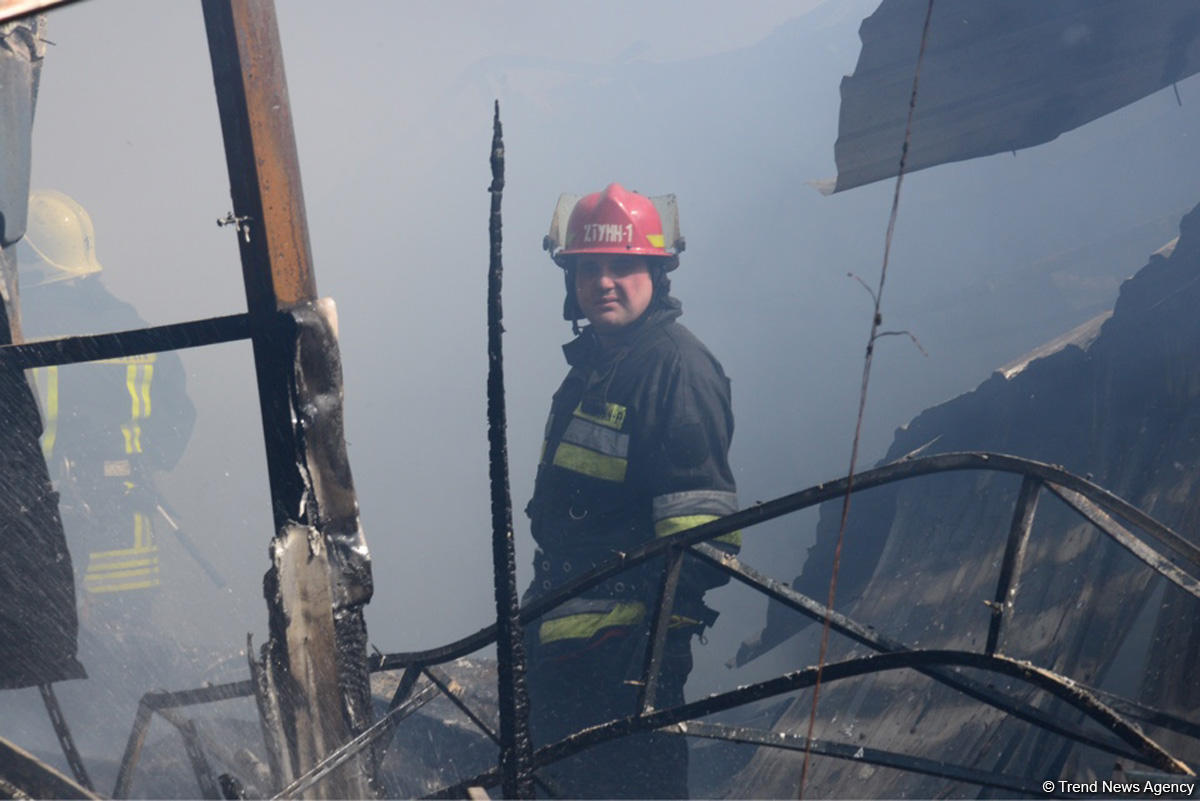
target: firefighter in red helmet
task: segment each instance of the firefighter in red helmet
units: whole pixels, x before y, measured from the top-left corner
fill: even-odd
[[[579,335],[563,348],[570,371],[553,398],[534,494],[527,508],[536,545],[535,576],[525,600],[545,594],[573,577],[645,542],[705,523],[736,510],[735,482],[727,458],[733,427],[729,383],[719,362],[679,320],[682,305],[671,295],[668,273],[677,267],[682,243],[674,224],[674,197],[650,199],[614,183],[592,195],[562,198],[545,245],[566,276],[564,314]],[[534,620],[527,631],[533,736],[538,747],[590,725],[634,713],[647,641],[649,611],[658,594],[661,563],[654,561],[616,576]],[[687,744],[683,738],[651,732],[601,744],[547,768],[546,775],[568,797],[687,797]],[[684,684],[692,666],[691,639],[713,624],[718,614],[702,601],[705,591],[727,581],[727,577],[697,560],[685,559],[671,620],[655,707],[664,708],[683,703]],[[741,543],[736,532],[715,542],[733,552]],[[665,230],[660,207],[669,212],[670,225]]]

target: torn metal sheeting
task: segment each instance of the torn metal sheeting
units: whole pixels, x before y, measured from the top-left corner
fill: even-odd
[[[1115,0],[1005,0],[958,0],[934,4],[905,173],[940,164],[1033,147],[1200,71],[1200,9],[1193,0],[1159,0],[1150,4]],[[838,139],[834,148],[838,172],[834,192],[896,176],[900,158],[926,2],[910,0],[885,0],[861,25],[862,48],[854,73],[842,80]]]

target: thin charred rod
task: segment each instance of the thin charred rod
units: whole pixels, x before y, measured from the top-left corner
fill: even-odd
[[[217,779],[213,774],[194,722],[173,709],[158,709],[157,712],[180,733],[186,753],[192,766],[200,792],[200,797],[206,799],[222,799],[223,795]]]
[[[638,712],[643,714],[653,710],[656,698],[661,663],[665,647],[674,600],[680,576],[684,551],[680,549],[670,549],[666,554],[658,600],[651,621],[642,678],[643,683],[639,693]]]
[[[502,789],[506,798],[534,798],[530,762],[532,751],[529,730],[528,698],[525,681],[525,659],[519,600],[516,587],[516,571],[506,434],[506,417],[502,351],[502,231],[501,208],[504,185],[504,150],[498,100],[494,107],[493,134],[490,159],[492,174],[489,226],[490,251],[488,277],[488,352],[487,403],[495,601],[497,614],[497,640]]]
[[[424,673],[452,703],[462,711],[475,726],[498,746],[502,744],[499,735],[479,717],[451,686],[448,678],[433,666],[428,666],[423,669]],[[557,798],[564,797],[559,790],[533,773],[531,780],[551,798]]]
[[[390,699],[388,710],[390,711],[396,708],[408,698],[420,677],[421,671],[419,667],[411,666],[406,669],[401,678],[391,700]]]
[[[991,607],[992,614],[985,649],[987,654],[994,654],[998,649],[1003,622],[1011,614],[1017,592],[1027,546],[1032,529],[1042,482],[1027,475],[1022,482],[1015,508],[993,603]]]
[[[451,688],[448,678],[435,668],[431,666],[426,666],[423,671],[433,684],[456,706],[460,709],[477,728],[497,745],[501,744],[499,735],[478,716]]]
[[[1054,495],[1136,557],[1182,589],[1195,597],[1200,598],[1200,582],[1144,543],[1092,501],[1079,493],[1049,482],[1047,486]]]
[[[38,685],[43,702],[65,757],[76,779],[81,785],[89,790],[95,790],[79,752],[76,746],[51,684],[47,683]]]
[[[132,782],[134,768],[142,750],[154,710],[143,699],[139,704],[118,772],[111,798],[118,799],[128,798]]]
[[[811,743],[811,753],[819,755],[888,767],[982,786],[1016,791],[1030,796],[1057,797],[1054,793],[1045,793],[1041,783],[1030,782],[1021,777],[974,769],[965,766],[852,744],[815,739]],[[796,734],[692,721],[660,729],[662,732],[797,751],[804,751],[806,738]]]
[[[389,713],[398,707],[409,698],[422,673],[421,667],[410,666],[403,673],[388,706]],[[396,726],[392,726],[389,731],[379,738],[377,749],[380,754],[388,748]]]
[[[153,710],[194,705],[251,696],[253,692],[252,682],[247,680],[226,683],[193,689],[173,692],[153,691],[143,695],[141,702]]]

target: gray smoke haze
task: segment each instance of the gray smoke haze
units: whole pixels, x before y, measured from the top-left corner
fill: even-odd
[[[362,2],[344,5],[280,3],[278,11],[319,290],[338,302],[350,453],[377,584],[367,617],[371,641],[383,651],[423,649],[455,640],[487,624],[493,615],[485,424],[485,292],[491,103],[499,98],[507,148],[504,310],[510,453],[520,584],[529,582],[532,547],[525,515],[550,397],[564,373],[561,275],[539,247],[559,192],[593,192],[613,180],[648,194],[676,193],[688,247],[672,280],[687,323],[720,358],[733,382],[737,425],[732,456],[743,506],[845,473],[871,309],[866,291],[846,273],[877,281],[893,185],[889,181],[824,198],[806,182],[833,176],[840,78],[855,69],[858,24],[878,3],[609,3],[601,13],[557,2],[471,4]],[[1182,107],[1167,89],[1037,149],[926,170],[906,178],[884,305],[885,327],[910,330],[929,356],[899,337],[881,343],[871,384],[861,465],[879,458],[896,428],[930,405],[968,390],[998,367],[1110,306],[1120,282],[1174,235],[1179,216],[1196,203],[1200,164],[1194,155],[1200,84],[1195,77],[1178,85]],[[105,283],[153,325],[245,310],[234,231],[213,225],[231,206],[200,5],[105,0],[54,11],[35,121],[33,185],[71,193],[93,214]],[[247,343],[183,353],[199,419],[183,463],[161,484],[185,525],[233,587],[218,591],[179,548],[163,543],[165,582],[152,622],[179,639],[236,655],[250,630],[261,643],[267,624],[260,586],[272,527],[252,361]],[[690,695],[730,687],[784,667],[768,658],[733,673],[721,665],[762,623],[766,602],[729,587],[711,603],[724,612],[689,684]],[[744,560],[786,581],[799,571],[812,538],[814,515],[789,518],[747,533]],[[10,693],[0,705],[40,714],[31,694]],[[45,742],[50,728],[39,718],[13,734]],[[64,705],[86,703],[78,686],[63,688]],[[124,736],[133,714],[132,704],[114,722]],[[123,742],[94,743],[115,759]]]

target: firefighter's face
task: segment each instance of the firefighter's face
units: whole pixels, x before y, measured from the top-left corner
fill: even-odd
[[[579,306],[590,323],[601,333],[615,331],[637,320],[647,310],[653,295],[653,282],[646,257],[614,254],[586,254],[578,257],[575,267],[575,291]]]

